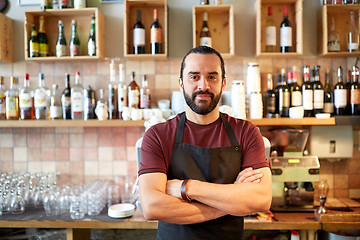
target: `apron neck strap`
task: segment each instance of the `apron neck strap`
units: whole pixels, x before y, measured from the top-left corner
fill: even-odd
[[[233,147],[234,146],[239,146],[239,144],[235,135],[229,123],[225,117],[222,113],[220,113],[220,117],[224,126],[228,137]],[[186,115],[185,112],[184,112],[181,117],[177,128],[176,135],[175,143],[182,143],[183,136],[185,123],[186,119]]]

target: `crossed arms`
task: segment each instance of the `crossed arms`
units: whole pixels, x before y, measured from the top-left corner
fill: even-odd
[[[236,216],[244,216],[252,213],[268,211],[270,207],[272,195],[271,173],[268,167],[258,169],[254,170],[250,168],[246,169],[239,173],[236,181],[232,184],[219,184],[204,182],[196,180],[189,181],[187,185],[187,194],[194,201],[190,202],[181,199],[180,188],[183,180],[167,180],[166,174],[162,173],[151,173],[143,174],[139,177],[140,195],[144,217],[149,220],[157,220],[179,224],[190,224],[202,222],[218,218],[228,214]]]

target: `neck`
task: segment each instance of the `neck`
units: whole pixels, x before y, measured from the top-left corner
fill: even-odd
[[[201,125],[205,125],[210,124],[214,122],[219,118],[220,114],[219,110],[219,106],[217,104],[217,107],[211,112],[205,115],[201,115],[194,112],[187,106],[186,107],[186,118],[190,121],[197,124]]]

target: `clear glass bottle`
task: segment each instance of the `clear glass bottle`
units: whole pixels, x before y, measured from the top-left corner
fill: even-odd
[[[319,65],[315,65],[314,67],[314,71],[313,94],[314,112],[315,117],[317,113],[319,113],[323,112],[324,104],[324,89],[322,84],[320,80],[320,67]]]
[[[25,73],[24,76],[24,87],[20,88],[19,95],[20,120],[30,119],[34,119],[35,118],[34,109],[34,93],[32,89],[30,87],[29,74]]]
[[[91,56],[96,56],[96,39],[95,34],[96,36],[95,25],[95,15],[93,15],[91,19],[91,27],[88,42],[88,55]]]
[[[62,20],[59,20],[58,23],[59,33],[57,42],[56,47],[56,56],[58,57],[62,57],[67,55],[67,45],[64,33],[64,26]]]
[[[324,105],[323,112],[326,113],[330,113],[332,116],[334,112],[334,102],[332,86],[330,76],[330,70],[328,69],[326,69],[325,75],[324,94]]]
[[[84,120],[93,119],[97,118],[95,116],[96,99],[95,92],[93,89],[92,85],[90,85],[89,84],[88,89],[84,89]]]
[[[4,83],[4,77],[2,76],[0,76],[0,120],[5,120],[6,118],[6,94],[5,96],[6,91]]]
[[[61,101],[60,96],[58,90],[58,86],[57,84],[53,84],[52,87],[52,93],[50,99],[50,119],[52,120],[57,119],[61,119],[62,117]]]
[[[274,118],[276,113],[276,97],[275,92],[273,86],[273,82],[272,75],[273,74],[269,73],[267,75],[267,90],[264,95],[264,102],[263,107],[264,105],[263,117],[266,118]]]
[[[335,18],[333,17],[331,17],[330,24],[330,29],[328,37],[328,52],[339,52],[341,48],[340,43],[340,36],[338,32],[336,31],[335,24]]]
[[[116,72],[114,60],[111,60],[110,67],[110,82],[108,85],[108,104],[109,118],[110,120],[115,119],[119,119],[118,108],[118,91],[116,81]]]
[[[18,120],[20,116],[19,111],[19,93],[17,85],[16,78],[13,76],[11,76],[10,79],[10,88],[6,91],[5,96],[6,94],[6,119],[9,120]]]
[[[350,11],[350,27],[348,35],[348,48],[349,52],[356,52],[358,51],[359,43],[359,33],[355,18],[355,14],[354,11]]]
[[[146,76],[147,75],[143,75],[142,80],[142,87],[140,89],[140,108],[143,109],[151,108],[151,98],[150,89],[148,87],[148,82]]]
[[[69,119],[71,119],[71,93],[70,80],[70,76],[67,72],[65,75],[65,87],[61,95],[62,114],[62,116],[64,120]]]
[[[276,27],[273,19],[272,10],[272,6],[268,6],[268,15],[265,24],[265,29],[266,35],[265,33],[266,38],[265,45],[265,51],[268,52],[275,52],[276,50]]]
[[[118,94],[118,105],[119,119],[123,118],[122,117],[122,115],[123,107],[127,107],[127,87],[125,83],[125,75],[124,64],[119,64],[119,75]]]
[[[44,75],[43,73],[39,73],[39,84],[38,88],[35,89],[34,97],[35,113],[35,117],[37,120],[42,119],[47,119],[49,118],[48,113],[48,106],[47,93],[48,89],[45,86]]]
[[[129,85],[128,86],[128,106],[134,108],[139,108],[140,99],[139,101],[140,90],[138,85],[135,80],[135,72],[132,72],[131,75],[131,81]]]
[[[75,79],[75,84],[71,89],[71,119],[76,120],[83,120],[84,118],[84,90],[81,84],[80,73],[81,72],[76,72]]]
[[[203,23],[202,28],[200,33],[200,37],[199,42],[200,40],[200,45],[204,45],[207,46],[212,47],[212,42],[211,33],[208,26],[208,14],[209,13],[205,12],[203,14]]]
[[[345,115],[346,108],[347,102],[347,91],[343,82],[343,70],[341,66],[339,66],[337,71],[337,75],[338,79],[337,83],[334,88],[334,114],[337,115]]]

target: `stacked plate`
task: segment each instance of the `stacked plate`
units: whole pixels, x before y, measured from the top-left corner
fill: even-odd
[[[122,218],[129,217],[133,215],[135,210],[135,206],[133,204],[129,203],[124,203],[120,204],[116,204],[109,207],[108,212],[108,216],[112,217],[113,218]]]
[[[185,107],[186,103],[182,92],[178,91],[174,91],[172,92],[171,103],[171,108],[174,112],[174,114],[177,114],[182,112],[185,111]]]

